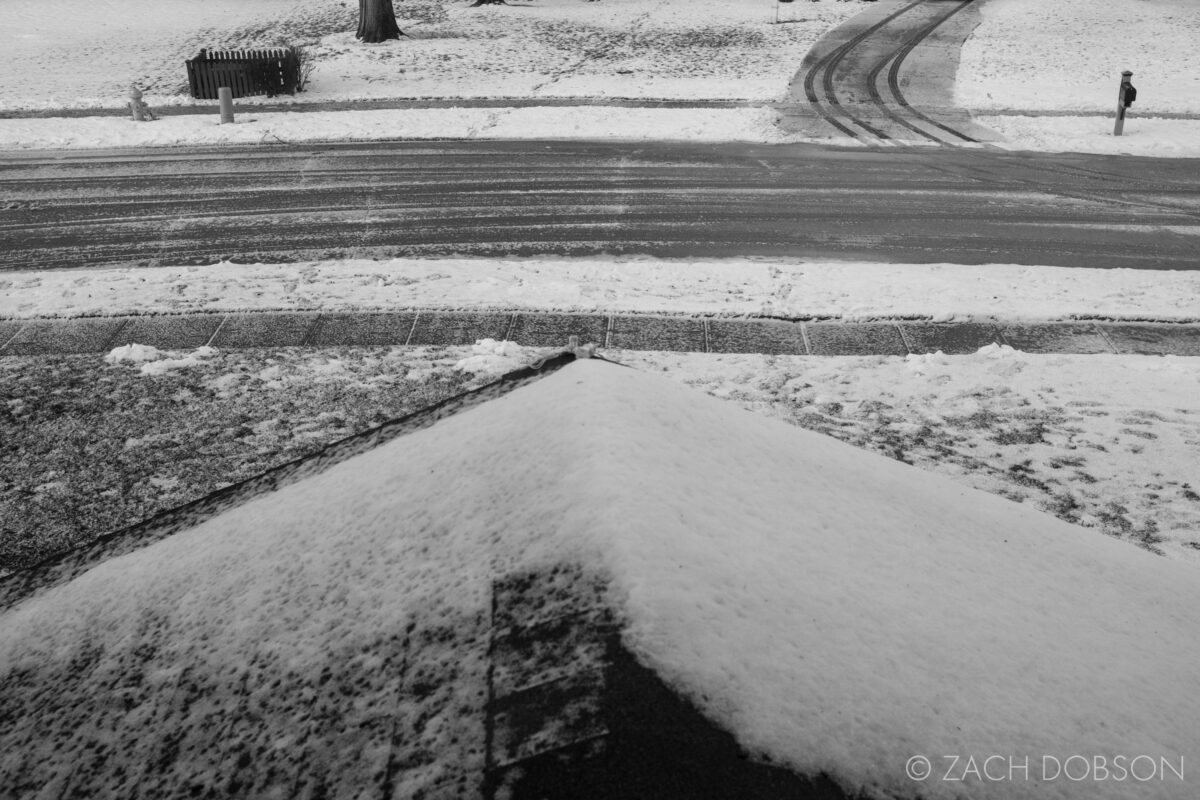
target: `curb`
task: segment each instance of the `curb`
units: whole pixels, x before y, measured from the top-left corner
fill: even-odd
[[[887,320],[860,322],[615,314],[408,309],[396,311],[344,312],[256,312],[54,319],[0,320],[0,357],[102,353],[133,342],[163,349],[189,349],[207,345],[227,349],[278,347],[392,346],[467,346],[481,339],[507,340],[529,347],[563,347],[572,335],[605,349],[653,350],[702,353],[828,356],[899,356],[940,351],[948,355],[971,353],[994,342],[1033,354],[1119,354],[1200,356],[1200,324],[1123,321],[982,321],[943,323],[915,320]]]

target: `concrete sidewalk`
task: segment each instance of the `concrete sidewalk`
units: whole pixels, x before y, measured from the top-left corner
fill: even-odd
[[[1051,354],[1126,354],[1200,356],[1200,324],[1105,321],[987,321],[937,324],[925,321],[794,321],[752,318],[705,318],[681,316],[578,314],[530,312],[417,310],[360,312],[267,312],[13,320],[0,320],[0,356],[102,353],[131,342],[165,349],[188,349],[208,345],[218,348],[467,345],[486,338],[512,341],[525,346],[564,347],[571,335],[604,348],[709,353],[834,356],[901,355],[940,352],[965,355],[992,343],[1006,344],[1024,352]]]
[[[235,113],[354,111],[392,109],[503,108],[564,107],[586,107],[590,106],[661,109],[711,109],[781,107],[785,104],[741,99],[702,99],[591,97],[501,97],[398,98],[306,101],[302,99],[283,101],[261,97],[240,98],[234,102]],[[0,110],[0,119],[114,117],[130,117],[130,111],[126,105],[107,107]],[[179,115],[219,115],[219,108],[217,100],[196,100],[195,104],[153,106],[152,110],[159,117]]]

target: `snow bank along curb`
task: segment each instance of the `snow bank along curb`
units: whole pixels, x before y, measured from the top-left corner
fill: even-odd
[[[586,105],[525,107],[394,109],[348,111],[272,112],[239,111],[235,124],[222,125],[213,117],[190,114],[163,117],[154,122],[137,123],[116,116],[0,119],[0,150],[102,149],[250,144],[485,139],[670,140],[704,142],[738,141],[773,144],[809,142],[861,148],[863,143],[849,137],[813,137],[788,134],[776,125],[778,111],[766,104],[755,107],[709,108],[669,108]],[[1170,157],[1200,157],[1200,119],[1131,116],[1123,137],[1112,137],[1110,120],[1096,116],[1014,116],[976,115],[975,122],[996,132],[1003,140],[988,145],[1014,150],[1119,154]]]
[[[992,264],[976,265],[883,263],[786,258],[669,259],[628,256],[621,257],[529,258],[348,259],[278,264],[218,263],[200,266],[64,269],[0,273],[0,319],[260,311],[329,312],[404,309],[547,311],[599,314],[688,314],[700,316],[863,321],[879,319],[926,319],[939,322],[983,320],[1091,320],[1200,322],[1200,272],[1185,270],[1109,269]]]
[[[783,102],[765,102],[736,99],[695,99],[615,97],[495,97],[402,98],[348,101],[318,100],[306,103],[301,97],[293,102],[280,102],[278,98],[254,97],[238,98],[234,103],[235,116],[240,114],[337,112],[400,109],[428,110],[454,108],[480,108],[505,110],[518,108],[602,106],[608,108],[693,109],[710,109],[783,107]],[[108,107],[7,110],[0,110],[0,120],[50,118],[58,119],[115,117],[128,118],[131,112],[124,106]],[[219,116],[219,107],[215,101],[199,100],[193,105],[173,105],[168,108],[156,110],[160,117],[176,115]],[[1019,113],[1011,111],[994,113]]]
[[[817,322],[768,319],[643,315],[578,314],[542,312],[406,310],[391,312],[276,312],[19,320],[0,320],[0,357],[99,352],[125,345],[143,345],[161,349],[421,345],[464,345],[483,339],[514,342],[523,346],[562,347],[572,335],[604,348],[712,353],[758,353],[784,355],[901,355],[933,353],[970,353],[993,343],[1032,353],[1121,354],[1200,356],[1200,324],[1082,321],[983,321],[944,323],[921,321]]]
[[[139,123],[113,117],[0,119],[0,150],[96,149],[209,145],[297,143],[306,142],[487,139],[587,139],[779,142],[792,141],[774,125],[775,113],[771,108],[636,108],[609,106],[576,106],[568,107],[400,109],[326,112],[240,112],[233,124],[220,125],[218,116],[165,116],[155,122]]]

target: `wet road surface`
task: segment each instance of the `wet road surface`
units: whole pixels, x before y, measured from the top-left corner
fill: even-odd
[[[1003,152],[992,149],[940,148],[839,149],[812,145],[451,141],[59,153],[7,153],[0,157],[0,271],[120,265],[207,264],[221,260],[284,261],[336,257],[641,253],[667,257],[761,255],[925,263],[1010,263],[1063,266],[1192,269],[1200,267],[1200,160]]]

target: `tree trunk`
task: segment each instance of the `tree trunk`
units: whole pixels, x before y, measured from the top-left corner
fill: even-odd
[[[392,39],[398,39],[402,33],[398,27],[393,8],[392,0],[359,0],[359,24],[356,37],[366,43],[377,43]]]
[[[475,0],[471,7],[476,7],[488,4],[508,4],[503,0]]]

